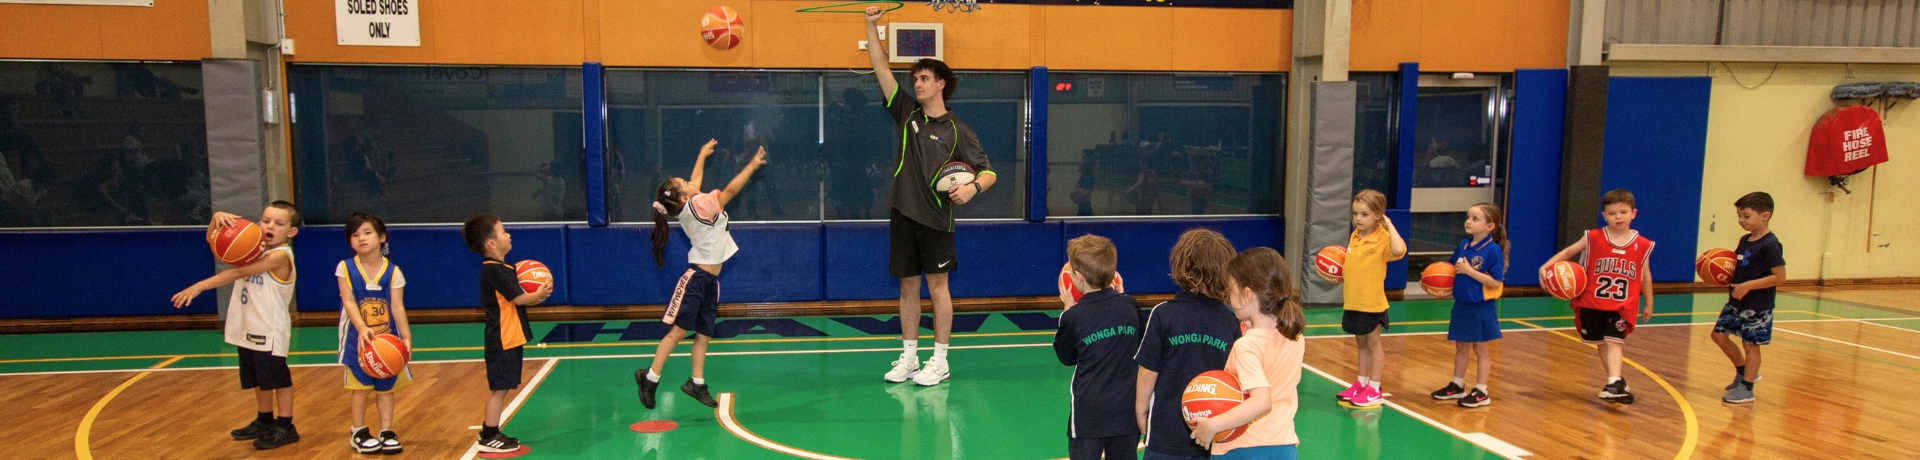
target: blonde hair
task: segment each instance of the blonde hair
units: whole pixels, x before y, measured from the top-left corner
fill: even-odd
[[[1384,215],[1386,208],[1386,198],[1382,193],[1371,189],[1363,189],[1354,196],[1352,202],[1362,204],[1377,215]]]
[[[1229,291],[1227,284],[1227,265],[1235,255],[1234,246],[1222,235],[1209,229],[1191,229],[1182,234],[1170,253],[1171,277],[1182,289],[1223,302],[1227,302]]]

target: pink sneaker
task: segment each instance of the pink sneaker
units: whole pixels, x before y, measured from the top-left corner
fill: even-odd
[[[1336,395],[1336,399],[1340,401],[1351,401],[1360,391],[1365,386],[1356,380],[1351,386]]]
[[[1349,401],[1352,405],[1363,407],[1370,407],[1379,405],[1383,400],[1383,395],[1379,389],[1368,386],[1363,386]]]

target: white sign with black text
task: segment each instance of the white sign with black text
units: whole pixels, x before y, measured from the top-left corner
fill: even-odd
[[[336,0],[336,32],[339,45],[368,46],[420,46],[420,36],[418,0]]]

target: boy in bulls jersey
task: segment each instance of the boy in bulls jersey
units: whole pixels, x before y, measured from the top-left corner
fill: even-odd
[[[406,279],[400,268],[387,259],[386,228],[381,218],[355,211],[345,223],[347,239],[356,256],[338,263],[335,274],[343,306],[339,327],[339,361],[346,369],[345,386],[351,393],[351,412],[350,442],[357,452],[395,454],[403,450],[393,426],[394,398],[391,392],[412,382],[410,371],[403,367],[387,378],[373,378],[360,365],[361,346],[378,335],[397,334],[411,350],[411,336],[404,308],[403,296]],[[364,422],[368,392],[376,393],[381,430],[374,436]]]
[[[1631,334],[1637,322],[1649,319],[1653,312],[1653,292],[1648,260],[1655,243],[1629,228],[1637,213],[1633,193],[1622,189],[1615,189],[1605,194],[1602,199],[1605,228],[1588,230],[1584,237],[1559,252],[1540,267],[1541,278],[1546,278],[1547,267],[1578,255],[1588,274],[1588,286],[1570,302],[1575,314],[1575,324],[1583,342],[1596,346],[1608,374],[1608,382],[1598,394],[1601,400],[1629,405],[1635,400],[1621,376],[1622,358],[1626,337]],[[1636,317],[1635,308],[1643,302],[1644,306]]]
[[[499,218],[491,213],[467,217],[461,233],[469,249],[484,256],[481,269],[480,296],[481,306],[486,315],[484,334],[484,357],[489,396],[485,404],[484,420],[475,443],[478,452],[491,453],[512,452],[521,449],[520,441],[501,432],[501,418],[507,393],[518,388],[521,383],[524,345],[529,341],[531,330],[525,307],[542,303],[553,291],[550,283],[535,291],[524,291],[520,286],[514,267],[503,261],[512,248],[512,239]]]

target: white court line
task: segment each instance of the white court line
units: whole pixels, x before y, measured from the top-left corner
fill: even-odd
[[[173,367],[154,369],[115,369],[0,373],[0,377],[16,376],[71,374],[161,372],[220,370],[233,370],[238,366],[211,366],[207,367]],[[801,350],[718,352],[708,352],[710,356],[792,354],[900,351],[897,347],[887,348]],[[526,359],[553,359],[557,360],[578,359],[652,358],[652,353],[639,354],[560,356],[531,357]],[[1052,346],[1050,342],[1045,343],[955,346],[949,348],[958,349],[1010,348]],[[481,363],[483,359],[412,360],[410,364]],[[1713,325],[1714,321],[1685,323],[1642,324],[1636,327],[1660,327]],[[1383,333],[1382,337],[1438,335],[1445,335],[1446,331]],[[1852,319],[1809,319],[1805,320],[1776,320],[1776,323],[1827,322],[1844,322],[1859,321]],[[1539,329],[1532,328],[1503,330],[1503,333],[1533,331],[1572,330],[1571,326]],[[339,362],[295,364],[288,366],[294,368],[340,366]],[[1306,339],[1351,339],[1351,335],[1327,335],[1323,336],[1307,336]],[[673,357],[687,357],[690,353],[673,353]],[[1884,320],[1903,320],[1906,318],[1890,318]]]
[[[550,358],[527,384],[523,385],[517,396],[502,411],[500,424],[503,429],[517,410],[529,395],[533,393],[559,360]],[[473,460],[479,452],[478,445],[474,443],[460,459],[464,460]]]
[[[1917,360],[1920,360],[1920,356],[1912,355],[1883,349],[1846,341],[1805,333],[1788,330],[1776,327],[1774,330],[1780,332],[1785,332],[1848,345],[1854,346],[1859,348],[1881,352]]]
[[[1531,455],[1531,453],[1505,442],[1481,433],[1468,434],[1408,409],[1394,402],[1383,400],[1384,404],[1407,415],[1451,434],[1510,460],[1523,460],[1519,457]],[[1311,371],[1330,381],[1337,383],[1349,383],[1314,367],[1303,363],[1303,368]],[[1488,440],[1493,441],[1492,445],[1481,443]]]
[[[1865,324],[1912,333],[1920,333],[1920,330],[1899,327],[1876,323],[1872,321],[1903,320],[1915,320],[1920,318],[1878,318],[1876,319],[1856,319],[1855,321]]]
[[[721,393],[716,411],[716,415],[726,430],[737,437],[763,448],[798,457],[819,460],[849,460],[842,457],[837,457],[798,449],[765,439],[747,430],[733,418],[734,394],[730,393]]]

